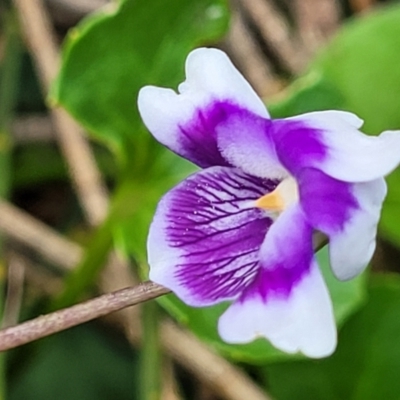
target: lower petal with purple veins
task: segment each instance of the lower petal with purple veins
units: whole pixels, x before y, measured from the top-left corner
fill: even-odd
[[[276,187],[277,182],[259,179],[245,174],[233,168],[225,167],[213,167],[195,174],[184,181],[164,196],[159,205],[150,229],[148,241],[148,250],[150,269],[150,279],[169,288],[188,304],[196,306],[203,306],[237,298],[253,280],[259,268],[259,249],[272,222],[263,211],[253,207],[255,200]]]

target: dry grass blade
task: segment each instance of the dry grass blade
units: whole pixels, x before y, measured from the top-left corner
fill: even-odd
[[[298,26],[299,34],[307,49],[310,56],[314,54],[316,50],[322,46],[326,41],[338,28],[340,19],[340,8],[338,2],[335,0],[293,0],[293,6],[296,17],[296,21]]]
[[[285,18],[274,5],[271,0],[239,0],[244,13],[247,14],[257,27],[264,41],[269,44],[279,58],[281,62],[291,73],[296,74],[300,72],[305,66],[308,59],[303,44],[292,33]]]
[[[232,10],[231,27],[225,42],[227,49],[240,69],[241,69],[253,87],[259,95],[268,97],[274,95],[282,88],[282,84],[274,73],[272,68],[268,60],[259,47],[245,25],[242,14],[236,10]]]
[[[17,324],[22,303],[24,282],[25,278],[25,263],[23,259],[16,254],[8,254],[8,266],[7,289],[1,326],[3,328]]]
[[[19,242],[28,246],[42,256],[49,262],[54,264],[65,270],[70,270],[78,263],[82,256],[83,252],[80,246],[64,238],[41,222],[28,214],[22,211],[5,201],[0,200],[0,230],[7,234],[7,236]]]

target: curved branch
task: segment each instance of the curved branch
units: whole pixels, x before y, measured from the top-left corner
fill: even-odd
[[[48,314],[6,329],[0,330],[0,351],[4,351],[30,342],[58,332],[124,308],[138,304],[155,298],[170,292],[169,290],[155,283],[148,281],[134,287],[130,287],[106,294],[79,304]]]

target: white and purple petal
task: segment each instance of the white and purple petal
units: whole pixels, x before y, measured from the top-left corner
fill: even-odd
[[[333,271],[338,278],[343,280],[350,279],[361,273],[370,261],[374,253],[376,246],[377,227],[380,216],[383,201],[386,195],[387,188],[386,183],[382,177],[373,181],[354,184],[352,189],[359,206],[352,214],[351,218],[344,226],[341,232],[330,236],[330,262]]]
[[[331,300],[327,289],[314,258],[311,242],[312,228],[306,221],[301,209],[295,205],[285,211],[271,227],[261,249],[261,266],[255,279],[238,300],[219,318],[219,333],[224,340],[230,343],[246,343],[260,337],[265,337],[277,348],[290,353],[300,352],[308,356],[317,358],[330,355],[336,347],[336,331]]]
[[[218,146],[223,157],[232,165],[241,169],[247,173],[258,177],[274,179],[282,179],[288,176],[288,173],[279,160],[275,150],[275,145],[271,137],[271,130],[273,125],[273,121],[261,117],[247,110],[237,110],[226,115],[224,122],[216,126]]]
[[[369,262],[375,249],[375,240],[378,222],[383,201],[386,194],[386,184],[382,178],[369,182],[352,184],[335,179],[314,168],[304,168],[298,178],[301,205],[310,224],[316,229],[326,234],[330,240],[330,256],[332,270],[339,279],[349,279],[360,273]]]
[[[338,111],[323,111],[309,113],[287,119],[274,121],[273,135],[277,153],[280,160],[291,173],[296,175],[298,171],[305,167],[314,167],[337,179],[348,182],[364,182],[374,180],[390,173],[400,163],[400,137],[399,132],[391,131],[384,132],[379,136],[368,136],[359,131],[363,121],[356,116],[348,112]]]
[[[148,240],[148,251],[150,270],[150,279],[171,289],[187,304],[195,306],[203,306],[237,298],[253,280],[258,270],[259,250],[272,221],[263,211],[252,207],[255,199],[275,189],[277,182],[252,177],[236,169],[228,167],[212,167],[192,175],[173,189],[163,197],[159,204],[150,229]]]
[[[233,65],[225,53],[216,49],[200,48],[190,53],[186,62],[186,81],[181,84],[177,93],[170,89],[160,88],[149,86],[142,88],[139,94],[138,104],[140,113],[145,124],[156,139],[173,151],[203,168],[215,165],[228,165],[221,155],[217,146],[215,129],[218,124],[223,123],[226,116],[237,110],[245,110],[265,118],[270,118],[264,105],[248,83]]]

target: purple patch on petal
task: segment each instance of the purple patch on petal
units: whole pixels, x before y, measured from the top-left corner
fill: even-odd
[[[304,123],[298,121],[282,120],[274,120],[272,132],[273,138],[276,148],[277,155],[284,166],[290,171],[292,175],[296,175],[301,168],[312,165],[325,159],[328,150],[322,141],[321,131],[315,128],[309,126]]]
[[[253,201],[274,189],[278,185],[276,181],[265,180],[249,176],[234,168],[214,167],[200,172],[190,177],[172,190],[173,196],[169,199],[165,226],[167,226],[166,238],[169,246],[179,249],[182,254],[178,263],[175,267],[175,276],[180,284],[184,286],[194,299],[193,304],[211,304],[223,300],[236,298],[253,279],[258,270],[259,250],[272,221],[262,210],[252,207]]]
[[[330,177],[321,171],[313,168],[306,168],[301,171],[298,178],[301,205],[310,223],[317,229],[327,234],[336,233],[342,231],[345,225],[349,220],[355,210],[359,209],[359,205],[353,193],[353,185]]]
[[[208,105],[202,109],[198,109],[190,121],[179,126],[181,134],[179,138],[181,148],[184,149],[184,156],[196,164],[203,168],[214,166],[230,166],[231,164],[223,158],[217,145],[217,139],[216,128],[227,121],[230,117],[242,118],[246,118],[250,115],[256,118],[262,119],[249,111],[228,101],[215,101]]]
[[[313,260],[314,254],[312,244],[312,238],[313,228],[306,220],[305,216],[299,206],[293,206],[281,214],[271,228],[267,235],[260,254],[260,264],[261,268],[257,271],[257,276],[243,294],[240,301],[245,301],[246,298],[253,297],[261,298],[266,302],[271,298],[286,298],[290,295],[292,290],[296,285],[309,270]]]

